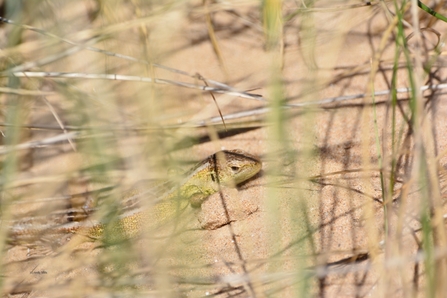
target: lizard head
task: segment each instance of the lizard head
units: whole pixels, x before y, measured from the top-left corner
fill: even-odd
[[[260,160],[256,157],[252,155],[241,150],[236,149],[234,150],[226,150],[220,151],[215,154],[214,158],[217,164],[219,179],[221,184],[228,186],[233,186],[243,182],[251,178],[257,174],[262,168],[262,164]]]

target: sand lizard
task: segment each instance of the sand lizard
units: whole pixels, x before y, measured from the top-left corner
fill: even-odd
[[[117,239],[133,237],[140,233],[142,226],[148,225],[154,225],[162,222],[179,214],[190,205],[197,208],[205,201],[207,197],[219,191],[220,186],[224,186],[233,187],[253,177],[261,170],[262,164],[258,158],[241,150],[223,150],[211,155],[199,163],[186,173],[184,178],[178,186],[172,188],[163,194],[152,207],[134,210],[123,214],[116,220],[107,224],[96,222],[87,225],[79,222],[71,223],[57,227],[54,229],[48,229],[48,233],[78,233],[83,234],[92,238],[97,238],[101,237],[105,229],[117,234]],[[10,235],[14,238],[22,236],[30,236],[42,234],[41,229],[31,226],[19,226],[12,227]]]

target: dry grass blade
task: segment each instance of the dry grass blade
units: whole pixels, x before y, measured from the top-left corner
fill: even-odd
[[[447,30],[439,15],[446,15],[442,5],[415,1],[357,1],[353,0],[283,1],[115,1],[78,0],[74,1],[5,1],[0,19],[0,67],[1,185],[0,246],[2,252],[0,287],[2,296],[33,296],[276,297],[312,296],[327,297],[437,297],[445,294],[447,274],[447,154],[445,89],[447,76],[444,46]],[[222,149],[241,149],[232,152],[263,163],[261,172],[233,187],[235,183],[221,184],[220,157],[205,158]],[[240,164],[232,164],[226,169],[234,174],[241,170]],[[204,198],[211,184],[218,192]]]

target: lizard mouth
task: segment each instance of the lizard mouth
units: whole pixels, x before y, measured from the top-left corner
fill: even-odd
[[[257,163],[250,164],[245,166],[240,169],[239,168],[239,172],[235,177],[235,183],[238,184],[242,183],[249,179],[250,179],[255,176],[259,173],[262,167],[262,164],[255,162]]]

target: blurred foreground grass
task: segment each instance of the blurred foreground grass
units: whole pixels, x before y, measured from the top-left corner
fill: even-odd
[[[3,10],[8,22],[1,24],[1,99],[2,107],[1,220],[0,241],[3,254],[0,283],[3,295],[30,293],[35,296],[91,296],[96,295],[159,296],[338,296],[419,296],[437,297],[445,293],[447,239],[445,232],[445,130],[447,111],[443,104],[445,75],[443,49],[446,25],[418,8],[417,1],[317,1],[119,1],[4,1]],[[221,147],[242,149],[263,158],[265,169],[261,175],[238,190],[214,196],[199,210],[189,210],[164,230],[149,230],[140,238],[112,244],[108,235],[97,241],[82,241],[73,235],[43,235],[17,244],[8,243],[8,229],[12,220],[26,226],[29,217],[56,225],[67,219],[60,210],[70,209],[72,216],[86,217],[85,207],[96,201],[99,207],[93,218],[106,221],[115,218],[123,207],[122,196],[137,184],[159,188],[159,181],[179,181],[182,172]],[[441,1],[426,4],[439,12],[446,10]],[[228,202],[227,219],[222,221],[222,197]],[[225,225],[212,231],[202,227]],[[151,205],[151,198],[142,198],[144,204]]]

